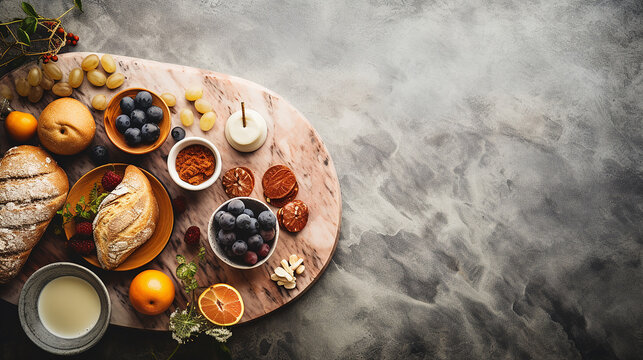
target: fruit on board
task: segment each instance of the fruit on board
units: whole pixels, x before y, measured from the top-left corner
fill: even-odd
[[[244,205],[243,201],[242,201],[238,199],[234,199],[228,203],[227,207],[227,211],[231,214],[235,216],[238,216],[242,214],[245,209],[245,205]]]
[[[157,124],[151,123],[145,123],[141,128],[141,132],[142,142],[144,143],[151,144],[155,142],[160,136],[160,129]]]
[[[156,270],[145,270],[137,275],[132,281],[129,288],[129,298],[132,305],[138,312],[148,315],[157,315],[167,310],[174,300],[175,290],[173,282],[167,275],[160,271]]]
[[[36,133],[38,124],[36,118],[31,114],[18,111],[12,111],[7,117],[5,121],[5,128],[8,134],[16,141],[25,141],[32,137]]]
[[[75,235],[68,241],[67,245],[75,252],[82,256],[87,256],[91,254],[95,251],[95,244],[93,238],[85,236],[79,235]]]
[[[127,129],[124,135],[125,140],[129,146],[135,146],[141,143],[142,142],[141,131],[140,129],[133,127],[128,129]]]
[[[220,283],[211,286],[200,295],[198,301],[198,306],[203,316],[213,323],[220,326],[230,326],[236,324],[242,318],[244,311],[244,304],[240,294],[235,288],[227,284]]]
[[[75,224],[75,226],[76,234],[84,236],[92,236],[93,232],[92,223],[88,221],[81,221]]]
[[[172,129],[171,134],[174,140],[177,141],[184,139],[186,134],[184,129],[180,127],[177,126]]]
[[[135,97],[134,101],[135,101],[136,108],[143,110],[147,110],[150,106],[152,106],[153,99],[151,94],[147,91],[139,91]]]
[[[156,106],[150,106],[146,111],[146,115],[147,121],[157,124],[160,123],[163,117],[163,111],[160,107]]]
[[[93,97],[91,102],[92,106],[95,110],[102,111],[106,109],[107,107],[107,100],[105,96],[106,95],[98,94]]]
[[[127,96],[122,98],[119,104],[121,110],[123,114],[129,115],[135,108],[135,103],[133,98]]]
[[[76,99],[68,98],[60,98],[48,104],[41,113],[38,122],[38,136],[42,145],[50,151],[56,154],[65,155],[72,155],[80,152],[87,148],[93,139],[96,128],[95,122],[90,110],[82,103]]]
[[[116,119],[115,122],[115,126],[118,131],[124,135],[125,131],[131,127],[131,120],[129,116],[124,114],[120,114]]]
[[[194,245],[199,243],[200,241],[200,231],[199,227],[195,226],[190,226],[186,231],[184,238],[185,243],[189,245]]]
[[[93,147],[92,147],[90,155],[92,162],[96,165],[101,165],[107,163],[109,160],[109,156],[108,151],[106,147],[102,145],[97,145]]]
[[[176,97],[172,94],[167,92],[160,95],[161,97],[168,107],[172,107],[176,105]]]
[[[116,188],[121,182],[122,181],[122,177],[114,172],[110,170],[106,171],[101,179],[101,184],[104,190],[110,192]]]

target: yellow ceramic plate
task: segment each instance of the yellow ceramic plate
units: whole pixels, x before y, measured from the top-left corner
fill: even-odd
[[[131,254],[128,258],[115,269],[117,271],[124,271],[134,269],[144,265],[153,260],[156,256],[162,252],[170,238],[172,233],[174,222],[174,215],[170,197],[162,183],[153,175],[144,169],[138,168],[147,176],[159,206],[159,219],[156,225],[156,228],[151,238]],[[109,170],[113,170],[122,177],[128,164],[113,163],[115,164],[107,164],[96,168],[83,175],[74,185],[68,195],[67,202],[71,204],[70,208],[71,212],[75,214],[75,205],[83,195],[88,200],[90,192],[95,184],[100,182],[104,173]],[[65,232],[68,240],[75,234],[75,223],[72,221],[65,225]],[[96,255],[94,254],[83,258],[94,266],[100,267]]]

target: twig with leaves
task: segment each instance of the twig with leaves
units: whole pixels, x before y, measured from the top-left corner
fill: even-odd
[[[224,327],[220,327],[216,326],[204,317],[200,312],[197,305],[197,295],[196,290],[200,288],[196,279],[196,275],[198,271],[198,265],[204,261],[205,255],[205,248],[201,247],[196,257],[188,262],[183,255],[176,255],[177,262],[176,275],[189,299],[187,308],[183,309],[177,308],[170,316],[169,325],[169,329],[172,333],[172,337],[176,340],[178,344],[168,359],[172,357],[176,352],[180,345],[192,340],[201,333],[211,336],[217,340],[220,347],[219,351],[222,356],[229,358],[230,354],[228,347],[224,344],[232,335],[231,331]]]
[[[17,65],[20,60],[24,60],[29,56],[39,56],[46,59],[55,58],[61,49],[67,44],[66,39],[68,34],[62,26],[61,19],[72,10],[76,8],[82,12],[82,0],[73,0],[75,5],[56,18],[50,18],[39,15],[31,4],[24,2],[20,4],[23,11],[27,16],[24,18],[14,18],[13,20],[5,22],[0,22],[0,68],[12,64]]]

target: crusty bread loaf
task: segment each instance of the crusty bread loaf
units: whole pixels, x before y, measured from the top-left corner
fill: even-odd
[[[9,149],[0,161],[0,283],[5,283],[16,276],[26,261],[32,249],[40,239],[57,210],[62,207],[65,202],[69,188],[67,176],[46,151],[38,147],[23,145]]]
[[[122,263],[127,257],[150,238],[154,232],[159,216],[159,209],[150,184],[146,176],[137,167],[130,165],[126,169],[122,182],[105,198],[99,207],[93,223],[93,233],[97,251],[98,260],[102,268],[112,270]]]

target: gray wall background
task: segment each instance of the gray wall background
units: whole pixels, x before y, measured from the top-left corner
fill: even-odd
[[[459,1],[114,1],[84,1],[85,13],[66,17],[67,29],[82,37],[77,50],[107,52],[215,70],[250,79],[283,95],[313,122],[333,157],[342,187],[344,213],[341,236],[334,260],[316,286],[292,305],[252,324],[234,328],[230,346],[235,357],[292,359],[307,358],[638,358],[643,351],[643,273],[640,266],[643,240],[643,71],[643,4],[639,1],[523,1],[501,0]],[[85,357],[149,359],[151,350],[164,359],[175,346],[169,335],[111,327],[103,341]],[[43,357],[19,329],[14,305],[1,304],[0,358]],[[176,358],[210,357],[214,345],[208,338],[181,348]],[[72,1],[33,1],[39,12],[57,17]],[[0,0],[1,18],[21,15],[17,1]]]

